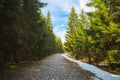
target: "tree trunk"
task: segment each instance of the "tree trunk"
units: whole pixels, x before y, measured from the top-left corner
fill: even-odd
[[[98,66],[98,58],[97,57],[95,58],[96,66]]]
[[[93,63],[91,62],[91,58],[89,54],[88,56],[88,60],[89,64]]]

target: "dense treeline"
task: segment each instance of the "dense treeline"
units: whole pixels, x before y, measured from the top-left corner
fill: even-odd
[[[53,53],[60,52],[62,51],[62,45],[61,40],[54,35],[53,31],[49,11],[47,17],[43,16],[40,9],[47,5],[44,3],[42,3],[37,0],[0,0],[0,66],[1,64],[12,63],[17,63],[21,61],[24,61],[33,59],[37,60]]]
[[[86,5],[91,6],[93,6],[95,9],[95,11],[91,12],[84,13],[86,12],[82,11],[81,12],[79,16],[75,11],[74,6],[71,10],[71,11],[68,23],[68,28],[66,36],[65,50],[72,54],[77,58],[81,59],[86,60],[90,63],[96,63],[97,65],[101,62],[103,62],[107,63],[111,65],[113,64],[120,65],[120,1],[118,0],[92,0],[91,2]],[[112,65],[111,67],[114,69],[114,68]]]

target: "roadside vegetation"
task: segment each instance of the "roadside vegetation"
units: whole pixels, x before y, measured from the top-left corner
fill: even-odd
[[[50,55],[54,53],[63,52],[61,39],[55,36],[55,35],[53,32],[53,28],[51,20],[50,12],[48,12],[47,17],[42,14],[40,9],[44,7],[48,4],[39,2],[39,0],[1,0],[0,3],[0,69],[3,69],[9,66],[9,67],[13,69],[20,65],[21,65],[24,63],[30,63],[40,59],[46,56]]]
[[[67,52],[76,58],[94,65],[101,67],[101,68],[117,74],[120,74],[119,71],[120,73],[120,1],[118,0],[92,0],[91,2],[87,4],[87,6],[94,7],[95,11],[91,12],[84,12],[82,9],[80,14],[77,14],[74,8],[75,7],[72,7],[68,22],[68,27],[66,35],[66,42],[64,47]]]

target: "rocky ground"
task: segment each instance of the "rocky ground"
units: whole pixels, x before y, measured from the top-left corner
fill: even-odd
[[[94,80],[91,78],[95,75],[94,74],[88,71],[84,70],[81,68],[75,63],[73,63],[67,60],[62,56],[60,55],[62,54],[56,54],[52,55],[41,60],[35,63],[25,67],[19,70],[12,70],[6,71],[2,74],[0,74],[0,80]]]

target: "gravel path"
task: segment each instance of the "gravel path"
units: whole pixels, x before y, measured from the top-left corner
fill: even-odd
[[[60,55],[62,54],[56,54],[52,55],[43,59],[36,63],[25,67],[19,70],[14,70],[8,71],[4,74],[0,75],[0,80],[92,80],[92,78],[90,77],[94,76],[94,74],[88,71],[84,70],[78,66],[78,65],[67,60],[62,56]]]

